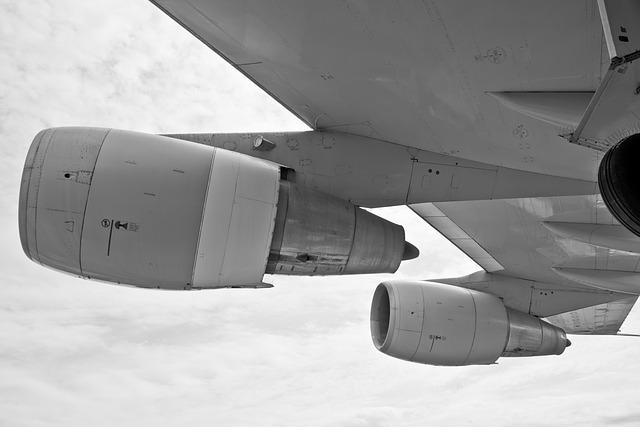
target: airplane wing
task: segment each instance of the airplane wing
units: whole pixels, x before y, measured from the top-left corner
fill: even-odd
[[[331,1],[291,0],[266,1],[151,0],[157,6],[315,130],[331,130],[366,136],[407,146],[522,170],[594,181],[599,157],[590,150],[569,143],[558,134],[568,130],[525,115],[504,105],[488,93],[516,92],[552,92],[551,101],[543,100],[542,105],[581,116],[609,66],[597,2],[580,0],[531,2],[506,0],[474,1]]]
[[[634,296],[619,300],[572,311],[548,317],[546,320],[555,325],[560,327],[568,333],[590,335],[615,335],[618,331],[635,303],[638,297]]]
[[[560,290],[572,289],[579,293],[592,289],[614,289],[620,292],[611,296],[610,301],[584,300],[577,310],[567,310],[563,313],[537,312],[570,333],[613,334],[617,332],[637,298],[624,293],[635,293],[634,288],[640,281],[640,255],[627,250],[638,250],[640,242],[618,223],[604,206],[599,195],[581,196],[433,203],[411,205],[410,208],[493,276],[526,280],[530,283],[545,284],[540,288]],[[476,287],[479,282],[486,283],[488,278],[484,277],[457,284],[467,287]],[[637,248],[621,244],[622,237],[628,238]],[[486,291],[501,295],[505,292],[488,287]],[[552,305],[545,301],[541,310],[549,310]],[[576,294],[564,298],[576,300]],[[560,311],[571,308],[565,305]]]
[[[640,64],[636,61],[640,56],[636,41],[640,36],[640,32],[635,22],[640,14],[640,4],[632,0],[598,0],[599,11],[603,24],[603,36],[606,42],[609,66],[577,127],[564,135],[570,142],[602,151],[606,151],[623,138],[640,132],[640,123],[638,119],[640,112],[639,88],[637,78],[640,71]]]
[[[625,65],[636,57],[623,38],[634,40],[635,24],[623,22],[637,11],[630,1],[617,8],[605,8],[605,0],[538,1],[493,0],[482,2],[446,0],[392,2],[380,1],[316,1],[152,0],[153,3],[315,130],[329,130],[363,136],[408,147],[511,168],[596,182],[596,171],[602,157],[597,144],[617,136],[601,124],[611,122],[611,111],[624,109],[624,132],[637,131],[635,108],[625,110],[624,105],[635,105],[636,93],[629,92],[629,84],[635,84],[635,67],[621,79],[619,53]],[[505,278],[533,283],[529,304],[534,304],[533,290],[553,293],[565,288],[588,296],[579,307],[571,307],[567,296],[560,305],[548,303],[536,313],[576,333],[615,333],[633,305],[640,276],[640,249],[637,242],[613,219],[598,196],[582,196],[446,202],[411,205],[412,209],[471,257],[500,283]],[[622,108],[611,110],[620,94],[625,95]]]

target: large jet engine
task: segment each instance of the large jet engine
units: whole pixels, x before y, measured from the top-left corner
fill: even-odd
[[[467,365],[492,364],[500,357],[555,355],[562,354],[570,344],[563,330],[534,316],[506,308],[500,299],[489,294],[454,286],[428,282],[396,282],[383,282],[376,288],[372,302],[370,322],[373,342],[377,350],[394,357],[423,364],[456,366]]]
[[[640,237],[640,169],[637,163],[640,153],[640,134],[635,134],[621,140],[617,144],[607,151],[600,164],[598,174],[598,184],[603,199],[610,212],[624,227]]]
[[[403,228],[333,196],[302,187],[283,178],[279,165],[238,153],[161,136],[98,128],[55,128],[41,131],[34,139],[27,156],[21,184],[19,208],[19,228],[23,249],[31,259],[47,266],[83,277],[137,286],[170,289],[190,289],[228,287],[261,287],[264,273],[299,275],[319,275],[394,272],[402,260],[417,256],[417,249],[405,242]]]

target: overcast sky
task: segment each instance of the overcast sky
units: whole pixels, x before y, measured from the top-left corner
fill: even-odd
[[[17,201],[21,170],[30,141],[41,128],[72,125],[114,127],[155,133],[304,130],[304,125],[145,0],[91,1],[0,1],[0,219],[4,225],[0,230],[0,426],[174,426],[280,426],[495,425],[640,425],[640,339],[619,337],[572,337],[574,345],[559,357],[502,359],[494,366],[447,368],[411,364],[376,352],[369,337],[368,308],[375,285],[391,275],[317,279],[269,277],[275,289],[174,292],[133,289],[81,280],[39,267],[22,254],[17,231]],[[476,271],[477,266],[405,208],[391,208],[378,212],[406,227],[410,240],[421,248],[421,257],[405,264],[395,277],[426,278],[461,276]],[[640,332],[640,312],[635,308],[623,329],[629,332]]]

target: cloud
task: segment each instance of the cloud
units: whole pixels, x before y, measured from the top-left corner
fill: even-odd
[[[602,417],[602,423],[606,425],[638,425],[640,422],[640,412],[621,416],[608,416]]]

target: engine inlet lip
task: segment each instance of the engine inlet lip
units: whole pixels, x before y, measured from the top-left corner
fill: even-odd
[[[372,299],[370,319],[371,336],[374,344],[377,349],[383,352],[390,346],[392,339],[392,332],[395,327],[395,299],[394,290],[392,286],[386,283],[382,283],[377,286]]]
[[[30,146],[25,162],[22,173],[19,195],[18,210],[18,222],[19,234],[22,248],[27,257],[39,263],[37,247],[31,247],[30,242],[36,243],[35,234],[35,211],[31,216],[29,213],[29,201],[34,205],[30,207],[35,210],[38,196],[38,192],[44,159],[44,155],[39,151],[47,149],[48,144],[43,143],[47,137],[49,141],[56,129],[45,129],[37,133]]]

